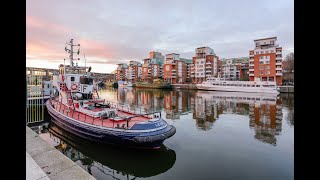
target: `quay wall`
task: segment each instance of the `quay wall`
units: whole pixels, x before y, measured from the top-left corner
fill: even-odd
[[[172,84],[173,89],[185,89],[196,90],[197,89],[196,84]]]

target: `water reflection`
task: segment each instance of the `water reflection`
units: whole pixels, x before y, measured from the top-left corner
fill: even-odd
[[[60,129],[52,123],[50,123],[48,128],[50,139],[53,139],[56,144],[52,143],[55,147],[72,160],[76,162],[79,161],[84,168],[91,174],[98,179],[107,179],[111,177],[115,179],[132,179],[136,177],[149,177],[157,175],[167,171],[173,166],[176,160],[176,155],[174,151],[164,146],[163,145],[159,151],[146,151],[129,149],[131,150],[116,147],[112,147],[91,142],[80,138]]]
[[[280,96],[270,94],[252,93],[242,93],[224,92],[208,91],[180,90],[178,91],[164,90],[144,89],[124,88],[117,89],[106,89],[106,91],[113,91],[115,96],[114,100],[125,104],[127,103],[132,107],[142,107],[146,112],[151,111],[162,110],[166,113],[165,119],[177,120],[180,119],[181,115],[192,113],[192,118],[196,121],[196,125],[199,130],[207,131],[212,129],[214,124],[221,114],[235,114],[244,115],[249,117],[249,126],[255,133],[254,138],[262,142],[276,145],[277,141],[276,137],[281,133],[282,127],[282,104],[283,98],[288,108],[289,112],[286,118],[289,122],[289,124],[293,126],[293,114],[294,116],[292,97],[286,97],[288,94]]]
[[[283,105],[287,108],[288,112],[285,118],[287,121],[287,122],[291,127],[294,126],[294,94],[292,93],[283,93],[285,94],[280,94],[280,96],[282,99]]]

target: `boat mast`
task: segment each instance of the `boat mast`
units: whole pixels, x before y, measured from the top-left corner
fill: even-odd
[[[80,58],[76,59],[73,58],[73,53],[77,53],[79,56],[80,50],[80,44],[74,45],[73,43],[73,39],[71,39],[69,43],[65,43],[68,45],[70,45],[70,49],[69,50],[66,46],[65,49],[65,51],[71,54],[69,55],[70,61],[70,66],[73,70],[75,69],[73,60],[80,60]],[[79,46],[79,48],[77,52],[74,52],[73,49],[74,46]]]

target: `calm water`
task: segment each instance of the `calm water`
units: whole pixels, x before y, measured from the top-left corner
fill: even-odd
[[[41,130],[41,136],[97,179],[224,179],[293,179],[294,169],[294,99],[293,94],[281,94],[275,97],[267,97],[259,95],[235,93],[182,90],[175,91],[167,90],[127,89],[117,89],[109,88],[100,91],[102,98],[123,103],[128,103],[132,107],[141,107],[146,111],[161,110],[163,118],[176,127],[177,131],[174,136],[164,142],[164,146],[158,151],[142,151],[122,149],[95,144],[73,136],[50,123],[48,129]]]

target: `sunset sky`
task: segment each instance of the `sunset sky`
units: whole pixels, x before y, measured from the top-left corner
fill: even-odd
[[[38,67],[57,68],[59,64],[63,64],[63,59],[68,59],[68,55],[64,50],[66,42],[72,37],[76,42],[81,44],[80,55],[75,57],[80,57],[79,65],[84,65],[84,52],[87,60],[87,65],[92,66],[92,72],[98,72],[109,73],[115,69],[117,63],[126,63],[130,60],[141,60],[148,57],[150,51],[158,51],[164,54],[171,53],[179,53],[181,57],[191,59],[194,54],[195,48],[203,46],[210,46],[220,58],[247,57],[250,50],[254,48],[254,39],[277,36],[279,45],[283,47],[283,57],[294,50],[294,11],[293,0],[270,0],[266,1],[258,0],[196,0],[123,0],[119,1],[111,0],[59,0],[55,1],[49,0],[26,0],[26,61],[27,67]]]

